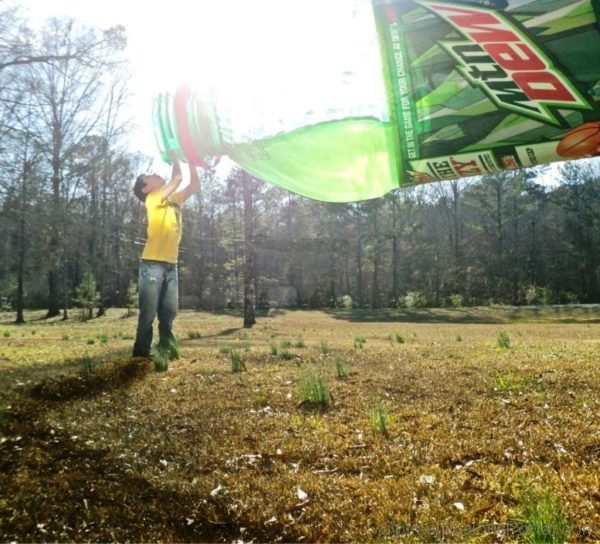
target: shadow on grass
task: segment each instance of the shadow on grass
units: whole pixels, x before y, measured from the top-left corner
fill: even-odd
[[[31,398],[40,401],[67,401],[76,399],[92,397],[105,392],[128,387],[142,378],[154,368],[150,359],[124,359],[100,363],[91,359],[83,359],[65,361],[65,364],[79,369],[79,373],[72,375],[57,375],[45,378],[31,387],[29,393]]]
[[[386,322],[472,324],[551,323],[561,324],[600,323],[600,305],[570,305],[566,306],[496,306],[488,307],[413,309],[390,309],[324,310],[332,318],[353,322]]]

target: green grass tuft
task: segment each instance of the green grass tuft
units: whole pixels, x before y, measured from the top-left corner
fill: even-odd
[[[325,355],[332,353],[332,349],[331,348],[327,342],[322,340],[320,344],[320,349],[322,354]]]
[[[231,363],[231,369],[233,373],[239,373],[246,369],[244,362],[242,360],[241,355],[237,350],[231,349],[229,354]]]
[[[389,429],[390,417],[386,407],[384,403],[380,401],[371,411],[371,421],[376,430],[377,430],[385,436],[388,437],[389,435]]]
[[[522,541],[534,544],[540,543],[559,544],[570,541],[572,536],[572,527],[568,521],[558,498],[547,490],[540,493],[526,492],[521,498],[521,520],[526,528]]]
[[[328,385],[322,374],[317,372],[314,370],[308,370],[300,378],[298,386],[298,393],[302,402],[315,406],[320,406],[324,407],[329,405],[331,398]]]
[[[511,344],[510,343],[510,339],[508,335],[505,331],[500,331],[497,336],[497,344],[499,348],[505,349],[509,349]]]
[[[349,374],[348,367],[347,363],[338,355],[336,358],[335,362],[336,368],[336,374],[339,379],[343,379],[347,378]]]

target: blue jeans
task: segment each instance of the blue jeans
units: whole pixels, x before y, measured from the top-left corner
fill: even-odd
[[[167,346],[176,340],[171,329],[178,309],[178,280],[177,265],[165,262],[141,260],[139,267],[139,279],[138,283],[139,299],[139,314],[135,344],[133,350],[133,356],[148,356],[150,353],[153,335],[153,323],[156,316],[158,316],[159,346]]]

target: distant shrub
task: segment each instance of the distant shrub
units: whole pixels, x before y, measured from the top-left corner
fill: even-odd
[[[86,321],[92,318],[94,308],[99,304],[101,297],[96,287],[96,281],[94,277],[90,272],[86,272],[83,276],[81,282],[75,290],[74,304],[81,309],[80,317],[81,321]]]
[[[188,338],[191,339],[200,339],[202,336],[200,332],[196,331],[189,331],[188,334]]]
[[[127,290],[126,297],[127,317],[133,316],[133,309],[136,309],[138,306],[138,301],[139,297],[137,284],[134,280],[130,280]]]
[[[305,347],[305,343],[302,335],[299,335],[294,345],[295,348],[303,348]]]
[[[401,344],[405,343],[405,341],[404,337],[399,334],[396,334],[395,336],[397,343]]]
[[[353,307],[353,300],[351,296],[349,295],[343,295],[337,299],[337,303],[338,307],[348,310],[351,310]]]
[[[464,298],[462,294],[451,294],[449,298],[450,305],[455,308],[459,308],[464,306]]]
[[[408,309],[417,308],[422,308],[426,306],[426,297],[422,292],[418,291],[409,291],[404,297],[404,304]]]
[[[528,305],[536,305],[538,304],[547,305],[552,303],[552,295],[551,291],[547,288],[534,285],[530,285],[526,287],[524,295],[525,301]]]

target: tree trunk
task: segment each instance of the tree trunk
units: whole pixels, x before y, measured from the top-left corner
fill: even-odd
[[[252,198],[252,193],[251,178],[246,172],[242,171],[241,175],[243,184],[244,210],[244,245],[245,257],[244,280],[244,328],[250,328],[256,323],[255,312],[256,305],[255,300],[255,269],[254,264],[255,258],[253,205]]]
[[[356,258],[357,256],[357,288],[358,304],[359,308],[364,308],[363,283],[362,255],[363,251],[362,242],[361,221],[360,219],[361,209],[359,203],[355,210],[357,237]]]
[[[25,323],[24,314],[24,281],[26,257],[27,246],[26,233],[27,215],[26,217],[27,207],[27,184],[31,169],[31,163],[25,161],[22,175],[23,175],[21,191],[21,201],[19,223],[19,234],[18,239],[19,243],[18,252],[17,281],[16,306],[16,324],[21,324]]]

